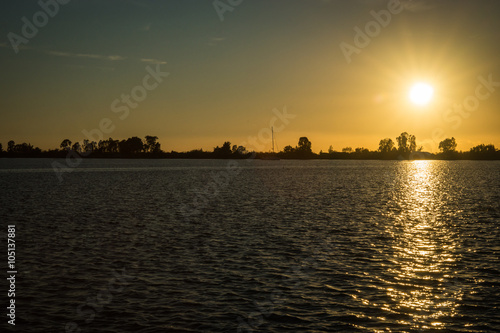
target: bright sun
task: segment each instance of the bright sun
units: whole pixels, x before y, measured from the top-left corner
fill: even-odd
[[[420,82],[413,85],[410,90],[409,95],[410,100],[415,104],[422,106],[427,105],[431,100],[433,96],[434,92],[434,91],[433,87],[426,83],[425,83]]]

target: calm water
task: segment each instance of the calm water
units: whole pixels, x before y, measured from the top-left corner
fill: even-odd
[[[77,168],[63,174],[60,183],[47,159],[0,159],[0,217],[6,234],[6,224],[16,223],[17,229],[16,332],[238,332],[334,332],[432,332],[500,332],[500,163],[475,161],[251,161],[201,160],[86,160]]]

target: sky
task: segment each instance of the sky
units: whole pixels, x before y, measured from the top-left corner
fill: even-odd
[[[404,131],[414,134],[423,150],[436,152],[440,141],[448,137],[456,137],[459,151],[482,143],[500,145],[500,45],[498,41],[500,26],[500,0],[435,0],[190,0],[166,1],[144,0],[53,0],[31,1],[5,0],[0,3],[0,142],[6,147],[8,141],[28,142],[43,149],[56,148],[66,138],[74,142],[91,139],[157,135],[164,151],[210,150],[226,141],[258,151],[270,151],[269,127],[273,125],[278,148],[297,145],[299,137],[308,136],[314,152],[331,148],[339,151],[344,147],[377,149],[381,138],[395,138]],[[420,107],[408,99],[409,88],[416,82],[425,82],[433,88],[434,94],[429,104]]]

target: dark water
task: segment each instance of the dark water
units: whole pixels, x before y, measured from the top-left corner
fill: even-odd
[[[86,160],[77,168],[62,175],[63,182],[59,182],[48,160],[0,159],[0,216],[3,227],[2,238],[5,243],[6,224],[16,224],[17,267],[16,288],[16,332],[234,332],[335,332],[500,332],[500,163],[473,161],[309,161],[145,160]]]

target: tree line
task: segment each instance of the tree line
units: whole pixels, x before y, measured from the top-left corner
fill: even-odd
[[[28,143],[17,144],[12,140],[7,143],[6,151],[0,142],[0,157],[42,157],[65,158],[69,153],[91,158],[222,158],[233,159],[248,158],[267,159],[272,158],[295,159],[451,159],[500,159],[500,150],[497,150],[493,144],[484,144],[478,145],[465,152],[456,150],[457,144],[455,137],[445,139],[439,143],[440,152],[435,154],[423,151],[423,147],[417,147],[416,137],[404,131],[394,141],[390,138],[380,139],[378,150],[372,151],[363,147],[345,147],[340,151],[335,151],[331,145],[327,152],[320,151],[319,155],[312,151],[312,142],[306,137],[300,137],[296,146],[287,145],[278,153],[248,151],[246,147],[239,145],[232,145],[228,140],[220,146],[214,147],[212,151],[205,151],[201,148],[185,152],[178,152],[174,151],[166,152],[162,150],[157,136],[146,135],[144,139],[135,136],[121,140],[115,140],[111,138],[97,142],[86,139],[80,142],[73,142],[68,139],[63,139],[58,149],[43,150]]]
[[[447,160],[470,159],[500,159],[500,150],[497,150],[493,144],[481,144],[474,147],[467,151],[456,151],[457,143],[454,137],[444,139],[439,144],[439,153],[434,153],[424,152],[422,146],[418,147],[416,141],[416,136],[403,131],[394,141],[390,138],[384,138],[379,141],[379,147],[375,152],[362,147],[355,148],[354,150],[350,147],[343,148],[341,152],[334,151],[331,145],[327,153],[320,152],[320,157],[325,158],[347,158],[370,159],[443,159]]]
[[[68,139],[64,139],[61,143],[58,149],[43,150],[28,143],[17,144],[12,140],[7,143],[7,149],[5,150],[0,142],[0,154],[4,157],[35,157],[39,156],[48,157],[64,157],[68,152],[72,152],[84,157],[128,157],[152,155],[151,156],[159,155],[163,152],[160,144],[157,136],[148,136],[143,139],[136,136],[122,140],[115,140],[111,138],[97,142],[86,139],[80,142],[73,142]]]

